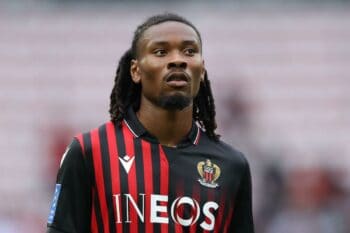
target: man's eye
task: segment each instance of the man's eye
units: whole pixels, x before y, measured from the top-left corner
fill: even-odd
[[[185,49],[184,53],[187,55],[191,55],[191,56],[195,54],[196,52],[196,50],[192,48],[189,48]]]
[[[157,56],[162,56],[166,55],[166,51],[163,49],[158,49],[154,51],[154,54]]]

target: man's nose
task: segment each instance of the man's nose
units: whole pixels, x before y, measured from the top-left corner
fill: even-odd
[[[187,65],[186,60],[185,62],[184,58],[181,56],[182,55],[177,53],[173,55],[171,60],[169,62],[167,66],[168,70],[169,69],[177,68],[186,69]]]

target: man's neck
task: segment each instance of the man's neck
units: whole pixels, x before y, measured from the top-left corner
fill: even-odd
[[[180,143],[181,141],[189,132],[191,130],[193,117],[192,116],[193,109],[192,105],[189,106],[180,111],[181,110],[176,110],[172,111],[161,108],[150,103],[145,104],[141,104],[140,108],[136,114],[139,120],[148,132],[157,138],[160,144],[165,145],[170,147],[174,147]]]

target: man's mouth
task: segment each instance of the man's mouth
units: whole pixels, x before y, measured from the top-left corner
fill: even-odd
[[[168,85],[172,87],[183,87],[187,85],[190,79],[186,73],[184,72],[172,72],[167,75],[165,80]]]

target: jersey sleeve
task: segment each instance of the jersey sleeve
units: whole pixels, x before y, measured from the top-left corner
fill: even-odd
[[[78,140],[74,138],[71,144],[68,146],[66,151],[62,158],[61,166],[58,172],[55,190],[47,223],[47,233],[71,233],[90,232],[91,206],[91,181],[87,167],[88,167]]]
[[[233,212],[233,219],[230,225],[228,232],[243,233],[254,233],[254,227],[252,209],[252,186],[250,168],[247,160],[245,160],[245,167],[244,171],[234,203],[235,205]]]

